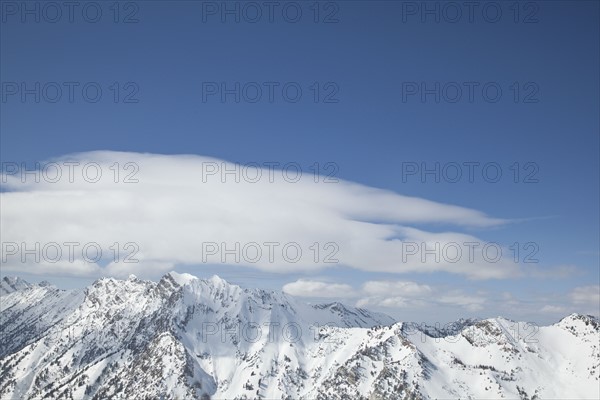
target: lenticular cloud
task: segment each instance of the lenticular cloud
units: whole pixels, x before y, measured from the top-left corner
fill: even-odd
[[[55,271],[77,275],[142,273],[145,268],[156,272],[170,269],[176,264],[197,265],[207,264],[242,265],[277,272],[297,271],[339,265],[363,270],[392,272],[449,271],[475,278],[500,278],[514,274],[516,266],[507,264],[504,259],[488,262],[475,254],[475,258],[461,257],[456,261],[424,259],[418,256],[406,257],[406,242],[437,244],[481,240],[461,232],[431,233],[415,225],[442,223],[455,226],[457,231],[467,227],[489,227],[505,223],[480,211],[403,195],[335,178],[317,175],[306,166],[295,163],[281,164],[262,162],[240,165],[212,158],[190,155],[163,155],[103,151],[74,154],[39,164],[37,173],[20,171],[17,163],[5,163],[2,178],[2,263],[9,269],[45,273]]]

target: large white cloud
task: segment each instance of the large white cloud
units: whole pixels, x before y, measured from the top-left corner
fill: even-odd
[[[267,271],[282,272],[314,270],[336,264],[362,270],[400,273],[444,271],[466,275],[471,278],[504,278],[518,273],[518,266],[511,262],[510,255],[492,263],[482,257],[480,247],[472,259],[465,254],[457,261],[436,260],[434,256],[421,257],[423,251],[407,257],[407,243],[414,242],[429,248],[453,243],[486,242],[473,236],[458,232],[434,233],[415,228],[415,224],[442,224],[463,227],[493,227],[507,222],[477,210],[411,197],[342,180],[330,184],[318,179],[304,165],[303,174],[295,183],[295,167],[286,172],[265,166],[244,168],[218,159],[189,155],[161,155],[103,151],[74,154],[52,161],[62,168],[62,177],[55,182],[56,169],[54,164],[44,163],[45,173],[37,183],[31,173],[21,182],[21,175],[10,172],[2,176],[4,191],[1,195],[1,229],[5,270],[50,273],[54,269],[64,274],[71,270],[73,274],[143,274],[145,268],[155,271],[172,269],[174,265],[230,264],[245,265]],[[49,243],[56,243],[75,242],[80,243],[74,255],[78,262],[65,262],[66,254],[56,263],[20,261],[21,250],[16,255],[3,244],[11,242],[32,247],[37,241],[42,249]],[[104,254],[114,258],[118,247],[119,261],[102,268],[82,257],[81,248],[86,243],[98,243]],[[124,263],[123,257],[132,253],[138,264]],[[96,169],[103,173],[95,184]],[[69,162],[76,162],[69,177]],[[85,178],[82,172],[84,165],[88,167]]]

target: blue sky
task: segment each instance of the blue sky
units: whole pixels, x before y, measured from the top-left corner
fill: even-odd
[[[502,313],[520,319],[550,321],[569,311],[598,312],[598,305],[576,300],[575,288],[588,288],[599,283],[599,46],[599,4],[593,1],[544,1],[519,4],[517,16],[511,2],[478,2],[471,23],[464,8],[462,17],[453,23],[444,2],[426,2],[441,15],[423,14],[423,2],[347,1],[318,3],[318,16],[313,2],[280,2],[270,23],[265,6],[258,22],[244,3],[227,2],[229,8],[240,7],[240,22],[231,14],[221,15],[223,2],[159,1],[120,2],[117,16],[109,3],[99,3],[103,15],[93,24],[94,10],[75,9],[71,23],[65,11],[53,24],[54,10],[43,8],[43,3],[27,2],[32,10],[39,6],[40,22],[20,8],[24,3],[2,2],[1,45],[1,162],[36,163],[73,153],[101,150],[172,155],[191,154],[239,163],[296,162],[306,170],[315,163],[335,162],[337,179],[474,210],[511,222],[486,228],[418,221],[410,226],[430,232],[460,232],[503,244],[535,242],[539,248],[537,275],[473,281],[463,274],[444,272],[394,274],[341,266],[326,266],[316,271],[276,272],[228,265],[176,265],[176,269],[204,276],[216,273],[238,284],[276,288],[298,280],[345,284],[357,290],[367,281],[401,281],[430,286],[436,294],[461,290],[460,296],[485,298],[484,307],[461,308],[460,302],[448,302],[449,311],[436,304],[384,307],[379,299],[365,304],[397,316],[420,317],[425,309],[434,319],[471,314],[486,316]],[[473,183],[464,176],[456,183],[402,173],[409,163],[431,167],[467,162],[500,165],[503,177],[496,183],[487,182],[477,168]],[[65,272],[45,278],[65,287],[80,286],[94,277],[76,278]],[[251,84],[237,103],[231,93],[221,100],[221,82],[228,88]],[[103,92],[97,103],[85,98],[80,88],[91,82]],[[286,85],[302,89],[302,97],[294,103],[280,90]],[[31,90],[40,81],[40,102],[31,94],[21,97],[22,83]],[[422,84],[430,89],[440,85],[439,103],[432,93],[421,97]],[[53,99],[53,81],[63,88],[63,96],[55,103]],[[65,82],[75,82],[74,99],[69,101]],[[269,102],[265,82],[274,82],[274,100]],[[258,102],[251,102],[256,84],[264,90]],[[340,301],[356,304],[367,292]],[[389,296],[405,298],[399,288],[390,290]],[[298,22],[291,23],[296,9],[303,10]],[[466,91],[469,83],[475,88],[471,102]],[[498,86],[503,92],[496,102],[491,101]],[[463,90],[461,98],[454,103],[456,86]],[[538,183],[522,182],[529,172]],[[23,266],[22,275],[40,280]],[[216,82],[218,94],[205,92]],[[509,304],[508,294],[522,303]],[[492,23],[497,7],[502,15]],[[520,175],[514,183],[515,162]],[[113,99],[118,86],[119,102]]]

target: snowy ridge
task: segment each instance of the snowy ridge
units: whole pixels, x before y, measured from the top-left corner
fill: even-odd
[[[0,282],[0,296],[5,295],[11,293],[15,291],[22,290],[27,288],[31,285],[19,277],[4,277]]]
[[[551,326],[538,327],[501,318],[482,320],[460,320],[451,326],[442,328],[393,321],[389,316],[339,304],[309,305],[281,292],[242,288],[217,277],[200,279],[188,274],[168,273],[159,282],[143,281],[131,275],[128,280],[100,279],[84,290],[63,291],[47,285],[32,285],[17,278],[5,278],[2,282],[0,320],[3,330],[0,340],[0,399],[62,398],[67,399],[227,398],[390,399],[480,398],[494,399],[600,398],[600,323],[593,317],[574,314]]]

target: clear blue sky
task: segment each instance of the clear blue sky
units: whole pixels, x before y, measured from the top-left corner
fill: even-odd
[[[227,1],[230,8],[241,7],[239,24],[229,13],[222,22],[222,2],[180,1],[154,1],[120,2],[118,17],[109,2],[101,4],[102,16],[97,24],[87,21],[78,7],[70,23],[65,8],[56,23],[50,22],[56,12],[40,5],[40,23],[35,22],[35,15],[23,14],[21,2],[2,2],[1,44],[1,160],[31,163],[75,152],[100,150],[203,155],[235,162],[293,161],[305,166],[332,161],[339,166],[337,177],[402,194],[479,210],[496,218],[523,219],[506,227],[470,231],[487,240],[505,243],[536,241],[541,266],[575,265],[580,272],[553,279],[520,279],[473,281],[451,274],[376,275],[352,270],[325,270],[318,274],[357,287],[368,279],[398,279],[498,293],[508,291],[528,302],[533,292],[568,295],[575,287],[599,284],[599,109],[599,3],[595,1],[541,1],[518,5],[518,16],[510,1],[497,2],[503,15],[493,24],[494,10],[479,1],[470,23],[466,7],[457,23],[449,22],[455,13],[441,2],[426,2],[440,9],[440,23],[420,9],[422,2],[362,1],[321,2],[316,16],[313,2],[296,2],[282,15],[282,5],[275,8],[271,23],[264,6],[261,19],[251,24],[255,10]],[[499,183],[489,183],[476,174],[474,182],[423,182],[415,175],[402,180],[403,163],[498,162],[504,175]],[[181,267],[202,277],[214,272],[245,285],[278,288],[302,275],[283,276],[245,270]],[[206,82],[225,82],[229,87],[250,82],[277,82],[273,102],[268,101],[266,89],[258,103],[247,101],[250,91],[236,103],[232,96],[206,95]],[[52,86],[36,104],[34,96],[8,93],[23,82],[30,88],[56,81],[63,86],[63,98],[52,104]],[[447,86],[438,104],[434,95],[409,94],[410,82],[431,86],[456,82],[464,89],[462,99],[452,103],[454,85]],[[535,163],[537,183],[513,183],[513,163],[519,163],[523,181],[527,162]],[[85,100],[80,89],[88,82],[98,82],[103,96],[96,104]],[[296,103],[285,100],[280,89],[289,81],[302,87],[302,98]],[[495,104],[482,96],[481,88],[489,82],[503,91]],[[465,82],[476,82],[473,101],[468,100]],[[70,103],[64,82],[78,82]],[[134,90],[137,103],[124,103],[122,97]],[[303,13],[298,23],[292,23],[297,3]],[[113,101],[115,81],[119,83],[120,102]],[[319,85],[319,102],[314,102],[314,82]],[[538,318],[534,307],[523,318]],[[400,316],[407,311],[382,310]],[[331,92],[336,102],[323,102]],[[122,23],[128,16],[139,22]],[[87,19],[93,19],[94,10],[88,10]],[[519,102],[513,101],[518,86]]]

